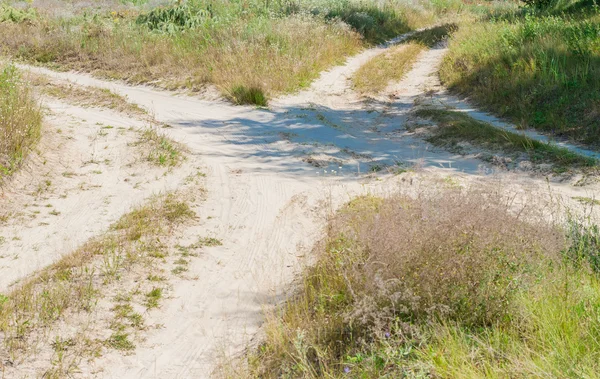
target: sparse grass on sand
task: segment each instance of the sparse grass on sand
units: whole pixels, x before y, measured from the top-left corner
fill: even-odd
[[[30,72],[26,76],[27,81],[39,91],[43,94],[84,107],[99,107],[106,108],[131,115],[140,116],[147,116],[147,112],[136,104],[129,102],[126,98],[115,93],[108,89],[88,86],[81,86],[66,82],[55,81],[46,76],[38,74],[34,74]]]
[[[307,3],[269,2],[253,0],[243,2],[227,1],[195,0],[151,8],[132,8],[126,11],[100,12],[90,7],[87,13],[58,17],[36,7],[35,3],[20,10],[13,8],[11,14],[20,15],[27,12],[23,17],[5,17],[0,26],[0,51],[4,54],[35,63],[93,72],[104,77],[123,79],[135,83],[150,83],[171,89],[180,88],[199,90],[211,82],[235,102],[263,105],[271,94],[293,91],[307,85],[324,69],[342,61],[347,56],[370,44],[380,42],[432,20],[433,13],[418,5],[400,2],[377,3],[368,1],[326,0]]]
[[[385,89],[389,83],[401,80],[412,67],[421,52],[433,46],[447,37],[450,32],[454,30],[455,26],[449,24],[428,29],[421,31],[415,33],[403,43],[397,46],[391,47],[388,51],[376,56],[360,67],[352,77],[352,81],[354,89],[363,95],[376,94]]]
[[[147,161],[156,166],[170,168],[178,166],[185,158],[184,152],[186,151],[185,147],[166,136],[166,135],[155,128],[148,128],[140,131],[140,138],[136,145],[145,156]]]
[[[552,163],[556,172],[563,172],[571,169],[596,167],[598,163],[595,159],[579,155],[559,146],[537,141],[523,135],[497,128],[487,123],[476,120],[463,112],[432,108],[420,108],[414,113],[419,117],[430,119],[437,123],[437,128],[433,130],[433,135],[426,139],[437,146],[453,147],[462,142],[467,142],[474,146],[488,150],[512,154],[510,153],[526,154],[529,160],[535,163]]]
[[[29,87],[22,81],[19,73],[13,65],[5,65],[0,70],[0,184],[3,177],[12,173],[20,164],[40,137],[42,118],[41,107],[34,98]]]
[[[53,344],[52,333],[58,333],[57,325],[61,320],[69,322],[69,337],[76,331],[79,338],[71,338],[70,352],[79,352],[68,355],[76,369],[76,359],[91,358],[98,354],[95,344],[121,350],[132,350],[135,346],[129,337],[132,332],[143,327],[143,319],[132,307],[135,290],[149,288],[148,293],[138,300],[149,308],[157,307],[164,293],[152,280],[136,280],[136,287],[122,289],[119,283],[131,273],[141,269],[140,278],[154,278],[157,264],[163,266],[166,255],[164,240],[173,232],[174,228],[196,216],[186,201],[179,198],[177,194],[167,194],[153,199],[147,205],[140,207],[121,217],[106,234],[91,240],[75,251],[17,284],[7,293],[0,296],[0,356],[4,361],[9,360],[18,364],[34,354],[46,353],[49,343]],[[115,296],[116,305],[110,309],[115,315],[109,326],[114,332],[108,339],[97,341],[98,336],[87,330],[92,319],[97,324],[99,303],[110,304],[112,300],[105,297],[124,290],[123,294]],[[62,362],[53,357],[44,363],[52,368],[45,374],[60,372],[57,378],[70,376]]]
[[[597,242],[600,235],[598,228],[586,222],[571,221],[564,229],[548,220],[545,210],[528,201],[516,207],[513,197],[500,189],[428,188],[417,196],[400,194],[385,198],[367,196],[355,199],[342,208],[328,225],[326,238],[315,247],[316,261],[304,274],[295,293],[282,308],[267,315],[264,341],[248,354],[245,364],[226,368],[223,373],[227,377],[294,378],[365,378],[388,377],[490,378],[513,377],[559,378],[597,378],[600,371],[600,289]]]
[[[526,11],[493,20],[464,22],[450,40],[449,51],[442,64],[440,74],[443,83],[458,93],[468,96],[476,104],[507,118],[524,128],[530,127],[590,145],[599,146],[600,107],[600,17],[588,1],[588,6],[580,5],[580,11],[556,15],[539,11]]]

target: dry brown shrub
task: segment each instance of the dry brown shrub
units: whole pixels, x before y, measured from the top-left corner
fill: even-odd
[[[538,209],[524,205],[515,206],[512,198],[495,191],[452,189],[420,194],[416,199],[405,195],[396,195],[378,202],[377,207],[358,209],[359,224],[356,212],[341,212],[332,229],[336,242],[341,234],[346,239],[357,241],[354,248],[362,257],[343,269],[348,290],[361,306],[355,307],[347,315],[351,321],[370,325],[400,316],[405,319],[440,318],[456,320],[471,326],[482,326],[503,321],[511,314],[513,293],[527,284],[537,265],[546,263],[548,259],[557,260],[565,243],[562,231],[550,225]]]

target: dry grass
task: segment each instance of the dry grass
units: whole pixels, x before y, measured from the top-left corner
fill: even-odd
[[[227,96],[237,103],[259,100],[259,105],[275,94],[293,91],[306,86],[323,70],[342,61],[346,57],[373,43],[377,43],[429,22],[434,18],[434,13],[420,4],[345,0],[324,0],[292,3],[251,0],[244,2],[209,1],[189,1],[164,7],[143,7],[110,12],[89,9],[90,17],[78,14],[61,18],[37,8],[27,20],[9,18],[0,25],[0,50],[5,54],[32,62],[68,69],[86,70],[106,77],[122,79],[135,83],[149,83],[171,89],[180,88],[200,90],[207,84],[214,84]],[[260,96],[248,96],[249,91]]]
[[[429,185],[427,190],[411,196],[399,194],[386,198],[367,196],[353,200],[337,213],[328,226],[326,238],[316,248],[316,263],[304,273],[297,292],[280,310],[268,314],[263,343],[247,355],[248,360],[242,365],[228,365],[222,373],[225,377],[280,378],[372,378],[376,377],[447,378],[598,378],[600,370],[600,261],[598,253],[599,229],[593,220],[569,220],[565,228],[553,223],[554,208],[544,209],[536,201],[509,195],[501,188],[466,189],[460,188],[433,189]]]
[[[361,94],[376,94],[384,90],[390,82],[400,81],[412,67],[417,57],[425,48],[418,44],[402,44],[404,45],[394,46],[382,54],[375,57],[360,68],[354,75],[352,79],[354,89]]]
[[[3,177],[12,173],[22,161],[39,138],[41,129],[42,119],[41,109],[27,85],[21,80],[20,75],[14,66],[9,65],[4,67],[0,73],[0,184]]]
[[[55,81],[46,76],[37,74],[29,73],[26,80],[39,91],[43,94],[84,107],[98,107],[110,109],[130,115],[141,116],[148,116],[147,112],[136,104],[129,102],[126,98],[107,89],[77,85],[72,83]]]
[[[213,28],[203,33],[189,31],[171,35],[151,33],[141,27],[98,24],[88,25],[82,28],[72,28],[50,21],[38,24],[5,24],[0,29],[0,44],[4,53],[33,61],[44,63],[52,62],[66,69],[76,69],[94,72],[105,77],[123,79],[133,83],[152,83],[169,89],[184,88],[200,91],[206,84],[214,84],[225,94],[234,93],[237,87],[258,88],[268,94],[287,92],[307,85],[323,69],[341,61],[343,57],[354,53],[361,48],[360,36],[342,25],[318,22],[313,18],[300,16],[281,20],[266,21],[256,20],[253,25],[238,23],[226,28]]]
[[[400,81],[410,70],[416,61],[421,52],[433,46],[448,36],[449,33],[455,28],[454,25],[444,25],[421,31],[415,33],[402,44],[391,48],[383,53],[371,59],[365,64],[353,75],[352,80],[354,89],[363,95],[376,94],[382,91],[387,87],[389,83]]]
[[[153,199],[150,203],[123,216],[105,235],[91,240],[75,251],[17,285],[8,293],[0,297],[0,357],[3,363],[9,360],[17,365],[36,354],[43,358],[49,344],[54,344],[53,335],[58,333],[57,324],[62,321],[69,323],[71,329],[84,333],[93,319],[96,324],[98,303],[109,301],[107,294],[123,289],[118,283],[131,272],[142,268],[147,278],[157,264],[162,264],[165,254],[158,254],[167,247],[160,241],[170,235],[177,226],[195,216],[186,202],[179,200],[173,193]],[[116,297],[117,304],[112,310],[116,317],[109,327],[115,332],[105,341],[91,341],[87,339],[95,334],[88,332],[86,338],[72,339],[70,351],[89,352],[91,358],[99,352],[91,347],[99,344],[111,348],[129,350],[133,342],[127,338],[131,331],[142,327],[143,319],[129,307],[132,295]],[[53,367],[47,374],[58,370],[54,357],[51,362],[45,362],[46,366],[52,363]],[[157,306],[161,297],[153,296],[153,306]],[[135,285],[139,288],[144,288],[143,280]],[[72,359],[82,359],[77,353]],[[153,288],[153,284],[148,281],[148,287]]]

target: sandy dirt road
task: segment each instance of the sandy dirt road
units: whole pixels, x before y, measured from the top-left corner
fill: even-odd
[[[0,293],[12,281],[48,263],[108,225],[121,213],[153,192],[172,189],[196,167],[201,167],[206,175],[207,199],[199,210],[204,222],[185,231],[184,236],[210,235],[223,241],[223,245],[209,248],[190,268],[198,280],[174,282],[173,296],[159,309],[152,312],[151,318],[164,327],[149,332],[147,340],[130,356],[112,352],[83,368],[82,377],[115,378],[209,378],[220,355],[239,353],[260,328],[264,307],[284,298],[289,284],[312,246],[320,236],[329,213],[354,196],[367,193],[384,194],[409,185],[412,177],[444,178],[450,175],[464,182],[509,181],[514,191],[547,193],[548,185],[544,179],[532,177],[526,173],[498,173],[474,157],[456,155],[433,147],[408,133],[404,127],[415,100],[431,89],[441,91],[435,72],[445,50],[433,49],[423,53],[406,79],[392,87],[393,97],[365,102],[352,91],[348,79],[361,65],[385,48],[378,48],[349,59],[346,64],[326,72],[306,91],[274,100],[269,109],[235,106],[219,101],[207,101],[148,88],[103,81],[84,74],[57,73],[38,68],[32,70],[81,85],[107,88],[151,111],[158,121],[172,126],[164,130],[170,137],[186,145],[190,152],[190,159],[180,171],[156,179],[156,174],[139,174],[149,179],[143,191],[116,186],[106,186],[118,207],[104,207],[104,216],[81,211],[82,204],[94,204],[95,199],[79,197],[78,202],[51,234],[56,241],[69,241],[67,247],[56,242],[46,250],[31,250],[27,259],[36,259],[35,267],[0,260],[1,275],[17,264],[20,269],[0,281]],[[554,183],[551,190],[568,198],[575,195],[594,197],[596,186],[574,187],[564,183]],[[91,122],[106,116],[72,107],[63,111]],[[397,168],[420,166],[419,174],[394,175]],[[12,252],[30,250],[30,245],[15,243]],[[48,104],[51,109],[59,112],[60,104]],[[377,170],[378,175],[364,175]],[[72,226],[89,224],[94,227]]]

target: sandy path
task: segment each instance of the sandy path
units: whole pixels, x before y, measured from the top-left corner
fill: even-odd
[[[8,218],[0,227],[0,293],[4,292],[16,280],[52,263],[73,250],[90,238],[101,233],[134,205],[141,203],[152,194],[174,189],[192,169],[187,165],[180,170],[165,174],[166,169],[151,167],[145,163],[132,145],[139,139],[136,129],[145,127],[144,123],[108,110],[78,108],[61,102],[52,101],[45,104],[53,112],[47,116],[43,140],[37,150],[45,153],[35,154],[6,187],[5,192],[0,193],[0,212]]]
[[[102,81],[83,74],[56,73],[37,68],[33,70],[81,84],[107,88],[150,110],[159,121],[174,126],[167,132],[171,137],[186,144],[192,154],[192,165],[202,164],[207,175],[208,198],[199,213],[207,220],[201,227],[192,227],[184,233],[191,240],[198,236],[209,235],[222,239],[223,246],[209,248],[189,269],[199,280],[174,283],[173,298],[151,316],[165,327],[149,333],[147,341],[129,357],[113,352],[98,360],[84,371],[84,376],[94,375],[101,378],[208,378],[220,352],[235,353],[256,333],[262,321],[262,307],[281,298],[301,259],[319,236],[328,212],[357,194],[387,192],[405,184],[406,176],[383,176],[383,180],[356,175],[372,168],[418,163],[426,168],[427,175],[437,176],[456,175],[466,180],[487,180],[485,174],[492,170],[473,157],[463,157],[433,148],[426,143],[407,134],[403,127],[415,99],[437,83],[434,74],[443,50],[430,50],[422,55],[407,79],[396,85],[394,100],[372,102],[366,106],[350,89],[347,78],[368,59],[384,49],[377,48],[350,59],[347,64],[324,73],[308,90],[274,101],[270,110],[233,106],[223,102],[206,101],[147,88]],[[545,188],[545,181],[510,174],[515,188]],[[588,197],[591,190],[556,185],[556,191]],[[318,168],[304,162],[308,156],[320,164]],[[177,181],[166,180],[173,187]]]

